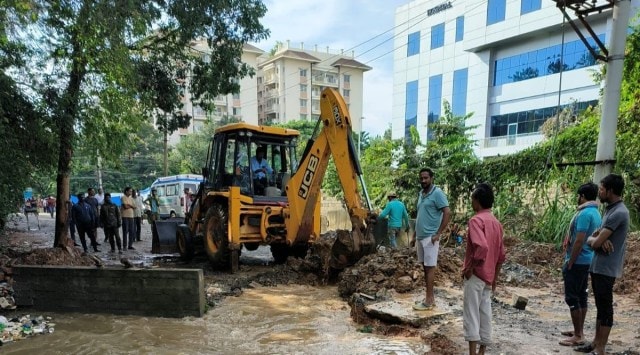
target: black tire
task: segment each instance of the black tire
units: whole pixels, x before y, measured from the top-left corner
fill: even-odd
[[[257,250],[260,244],[258,243],[244,243],[244,247],[249,251],[253,251]]]
[[[276,264],[282,264],[286,262],[289,255],[289,247],[285,244],[271,244],[270,246],[272,255]]]
[[[221,268],[225,268],[229,267],[230,255],[228,236],[228,210],[225,205],[217,204],[213,204],[208,210],[205,217],[205,224],[204,247],[209,258],[214,267]]]
[[[183,260],[190,261],[194,256],[195,251],[193,238],[190,232],[189,227],[185,224],[178,225],[176,235],[177,247],[181,257]]]
[[[309,244],[305,243],[306,244],[297,244],[291,247],[289,251],[289,254],[297,258],[301,258],[302,259],[306,257],[309,248]]]

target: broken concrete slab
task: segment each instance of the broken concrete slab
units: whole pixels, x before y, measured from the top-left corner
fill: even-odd
[[[407,324],[415,327],[419,327],[443,316],[451,312],[438,309],[438,308],[428,311],[416,311],[412,309],[412,305],[410,302],[388,301],[369,304],[364,306],[364,310],[369,316],[389,323],[400,324]]]

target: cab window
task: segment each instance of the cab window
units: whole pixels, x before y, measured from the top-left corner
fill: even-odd
[[[166,188],[166,196],[174,196],[178,195],[178,186],[177,184],[173,184],[171,185],[167,185]]]

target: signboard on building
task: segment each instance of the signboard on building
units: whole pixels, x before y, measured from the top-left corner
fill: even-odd
[[[427,15],[430,16],[431,16],[446,10],[452,8],[452,4],[451,1],[449,1],[444,3],[443,3],[432,8],[427,11]]]

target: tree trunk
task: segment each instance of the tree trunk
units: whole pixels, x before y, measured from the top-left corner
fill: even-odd
[[[164,131],[164,144],[163,165],[163,176],[167,176],[168,174],[168,138],[167,127],[165,126]],[[166,122],[166,118],[165,123],[166,126]]]
[[[59,143],[59,153],[56,182],[57,188],[57,193],[56,216],[54,246],[63,248],[69,243],[69,234],[68,215],[70,212],[66,203],[70,198],[70,180],[71,164],[73,153],[73,143],[76,135],[74,130],[79,102],[80,88],[86,72],[86,61],[82,55],[82,49],[76,34],[72,39],[73,48],[72,65],[68,85],[58,107]]]

